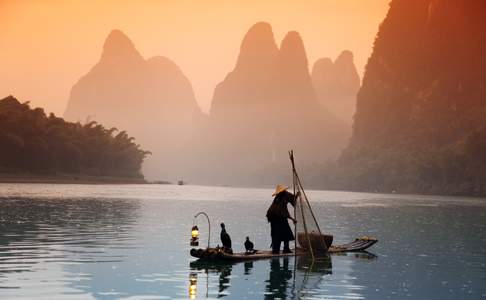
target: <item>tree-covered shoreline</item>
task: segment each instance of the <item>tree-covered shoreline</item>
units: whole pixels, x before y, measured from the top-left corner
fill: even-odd
[[[77,174],[81,175],[128,178],[143,178],[141,171],[142,162],[149,152],[145,151],[124,131],[119,131],[115,128],[108,129],[95,122],[91,122],[86,124],[67,122],[51,113],[48,117],[42,108],[31,108],[28,102],[22,104],[12,95],[0,100],[0,174],[29,174],[50,176],[57,174]]]
[[[381,149],[377,147],[373,149],[365,149],[370,153],[374,153],[373,157],[360,157],[361,149],[354,151],[347,150],[339,161],[329,163],[315,168],[311,182],[314,187],[322,189],[364,192],[439,195],[462,196],[477,196],[482,197],[486,196],[486,162],[484,154],[486,150],[486,128],[472,132],[468,137],[450,146],[439,149],[426,149],[425,147],[413,149],[404,147],[400,152],[395,149]]]

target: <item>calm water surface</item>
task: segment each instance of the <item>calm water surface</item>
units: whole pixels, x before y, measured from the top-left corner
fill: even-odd
[[[195,213],[204,209],[210,216],[213,224],[212,245],[218,243],[219,231],[216,224],[225,221],[236,251],[243,249],[244,236],[250,236],[259,250],[269,248],[269,227],[264,217],[271,200],[271,190],[188,186],[150,185],[68,185],[0,184],[0,299],[189,299],[192,295],[199,299],[486,299],[486,199],[369,194],[341,192],[309,191],[309,195],[322,229],[335,235],[335,243],[344,243],[363,235],[374,235],[381,241],[370,249],[370,254],[333,255],[321,261],[313,263],[303,258],[276,259],[234,264],[200,264],[189,256],[189,235]],[[202,218],[198,220],[202,243],[207,240],[207,225]]]

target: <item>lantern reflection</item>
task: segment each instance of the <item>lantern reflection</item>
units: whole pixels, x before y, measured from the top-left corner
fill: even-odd
[[[197,273],[190,273],[189,278],[189,298],[192,299],[196,299],[197,291]]]

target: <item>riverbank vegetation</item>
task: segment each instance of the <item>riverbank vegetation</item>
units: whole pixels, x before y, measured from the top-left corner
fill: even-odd
[[[314,170],[314,175],[311,181],[316,188],[374,192],[395,193],[435,194],[454,195],[485,196],[486,192],[486,134],[486,128],[482,130],[475,130],[464,139],[452,145],[438,149],[423,147],[408,148],[404,146],[400,152],[395,148],[383,149],[379,147],[372,149],[347,149],[338,162],[331,162]],[[364,158],[359,151],[364,151],[375,154]]]
[[[95,122],[91,122],[86,124],[67,122],[51,113],[48,117],[42,108],[32,109],[28,103],[21,103],[15,98],[10,96],[0,100],[0,173],[7,174],[23,174],[27,173],[44,175],[61,174],[80,174],[92,176],[103,176],[137,178],[143,178],[141,171],[142,162],[149,152],[145,151],[124,131],[119,131],[115,128],[108,129]]]

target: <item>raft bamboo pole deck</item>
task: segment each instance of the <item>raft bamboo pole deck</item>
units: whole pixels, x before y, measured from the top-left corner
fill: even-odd
[[[291,253],[281,253],[275,254],[270,250],[258,251],[255,253],[249,254],[242,252],[230,254],[225,252],[220,248],[194,249],[193,247],[190,251],[191,256],[204,260],[215,261],[244,261],[264,259],[283,257],[311,255],[309,254],[311,253],[300,248]],[[379,240],[369,237],[364,237],[362,238],[358,238],[354,241],[347,244],[333,246],[329,247],[327,252],[323,252],[323,255],[336,253],[357,252],[363,251],[375,244]]]

